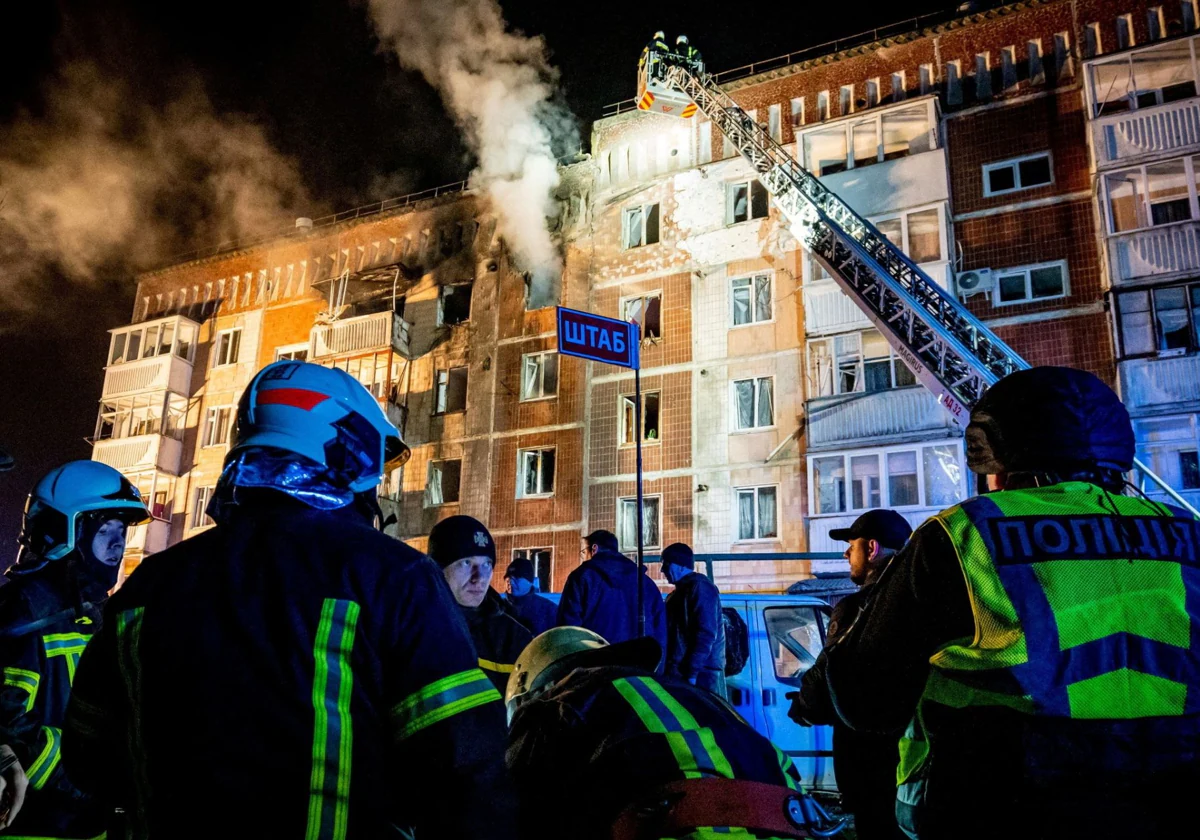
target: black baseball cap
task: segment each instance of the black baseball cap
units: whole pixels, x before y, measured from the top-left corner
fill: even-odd
[[[896,511],[888,509],[877,509],[868,511],[857,518],[849,528],[831,530],[828,535],[835,540],[848,542],[858,538],[874,539],[883,547],[896,550],[902,549],[912,532],[912,526]]]
[[[531,560],[523,557],[519,557],[511,562],[505,573],[505,578],[520,578],[528,581],[533,582],[535,578],[534,566]]]

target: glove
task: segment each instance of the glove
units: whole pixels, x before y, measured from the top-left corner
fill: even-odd
[[[785,698],[792,701],[787,714],[790,719],[798,725],[806,727],[810,727],[814,725],[804,717],[805,706],[801,697],[801,692],[797,691],[794,691],[785,693]]]
[[[0,745],[0,830],[8,828],[15,819],[23,804],[28,783],[26,774],[13,750],[7,745]]]

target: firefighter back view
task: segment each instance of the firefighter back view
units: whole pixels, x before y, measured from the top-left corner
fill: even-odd
[[[61,735],[77,663],[89,639],[100,629],[101,609],[117,579],[124,553],[126,528],[150,518],[136,488],[115,469],[94,461],[74,461],[50,471],[35,486],[28,499],[19,540],[21,546],[17,561],[6,573],[9,582],[0,592],[0,660],[4,677],[0,692],[0,744],[8,745],[29,775],[26,801],[13,823],[18,835],[60,838],[91,838],[103,832],[106,819],[102,803],[82,793],[61,764]]]
[[[507,762],[515,780],[522,809],[522,837],[531,840],[571,837],[580,840],[707,840],[731,835],[765,838],[828,836],[839,829],[800,788],[799,776],[790,759],[750,727],[723,699],[681,680],[653,674],[662,650],[654,638],[637,638],[611,645],[595,632],[579,627],[558,627],[539,635],[519,656],[506,693],[511,725]]]
[[[376,838],[410,827],[425,838],[512,838],[512,801],[503,768],[504,715],[500,695],[480,669],[460,613],[433,561],[377,530],[379,511],[375,490],[387,465],[401,462],[408,450],[372,396],[347,373],[306,363],[285,361],[266,366],[248,385],[238,407],[235,439],[209,509],[217,526],[150,558],[132,574],[106,607],[106,625],[81,660],[64,736],[65,761],[80,783],[124,809],[130,837],[215,837]]]

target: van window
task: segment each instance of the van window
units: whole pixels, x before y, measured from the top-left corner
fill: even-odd
[[[764,615],[776,677],[782,682],[799,685],[801,677],[815,661],[823,645],[824,627],[814,607],[787,606],[783,607],[770,607],[764,610]]]

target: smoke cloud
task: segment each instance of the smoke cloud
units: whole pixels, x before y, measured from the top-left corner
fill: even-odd
[[[45,107],[36,115],[26,112],[0,131],[0,310],[9,324],[36,313],[40,320],[51,314],[45,300],[61,282],[103,284],[159,264],[195,244],[266,234],[280,229],[301,210],[314,211],[295,164],[273,148],[261,127],[244,117],[218,114],[199,84],[186,84],[168,103],[153,105],[139,99],[131,85],[101,73],[93,63],[77,62],[62,67],[44,93]]]
[[[531,296],[545,300],[561,273],[563,260],[548,231],[546,219],[557,212],[552,193],[559,183],[556,150],[577,137],[576,121],[554,96],[558,73],[549,63],[543,39],[508,30],[496,0],[368,0],[371,14],[382,43],[394,50],[402,65],[421,73],[440,94],[478,161],[470,177],[471,186],[486,193],[498,218],[498,227],[519,269],[532,274]]]

